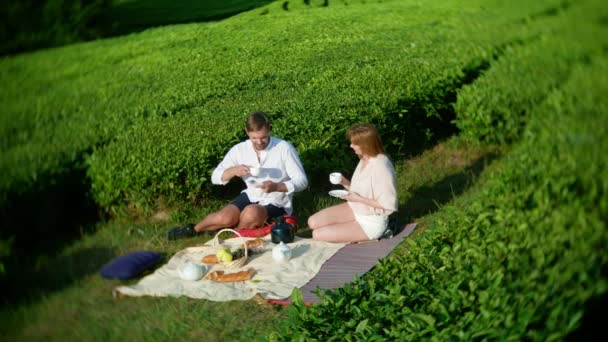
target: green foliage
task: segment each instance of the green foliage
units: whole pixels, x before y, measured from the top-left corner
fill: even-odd
[[[216,115],[201,114],[197,115],[181,115],[169,121],[159,118],[147,121],[145,125],[134,126],[128,135],[121,135],[114,144],[93,154],[88,160],[91,178],[96,180],[92,188],[97,203],[108,204],[123,200],[134,205],[142,211],[155,206],[159,200],[169,204],[185,200],[195,201],[207,194],[203,186],[208,184],[210,176],[209,171],[216,166],[227,147],[236,143],[240,138],[232,128],[241,125],[241,120],[230,119],[230,113],[225,113],[222,126],[217,124]],[[208,130],[213,130],[214,135],[207,134]],[[152,202],[140,202],[147,199]]]
[[[511,143],[518,140],[530,116],[529,109],[545,99],[552,90],[559,86],[566,80],[573,65],[587,61],[591,55],[599,52],[603,47],[598,43],[604,33],[595,20],[589,20],[589,11],[574,8],[565,12],[556,12],[555,16],[543,17],[535,20],[545,28],[536,35],[525,40],[515,41],[498,48],[491,63],[490,69],[474,83],[460,90],[455,108],[457,117],[456,124],[467,137],[491,143]]]
[[[0,55],[13,54],[36,49],[67,44],[82,40],[89,40],[97,38],[103,35],[109,23],[107,12],[114,0],[48,0],[42,1],[26,0],[24,1],[4,1],[0,3]]]
[[[271,2],[274,0],[207,0],[203,1],[191,0],[49,0],[40,1],[23,0],[19,1],[0,1],[0,55],[14,54],[80,42],[126,34],[154,27],[179,23],[218,20]]]
[[[290,335],[315,340],[473,340],[477,339],[498,340],[562,340],[581,325],[586,303],[608,293],[608,280],[604,272],[608,266],[607,247],[608,181],[605,177],[608,161],[604,155],[608,145],[608,121],[605,116],[608,105],[604,94],[608,91],[608,57],[590,46],[588,59],[571,65],[567,78],[537,103],[526,107],[530,122],[523,132],[523,138],[485,181],[481,191],[473,193],[428,219],[430,225],[426,233],[408,241],[408,253],[399,252],[380,262],[372,272],[343,288],[326,293],[322,304],[292,310],[280,333],[271,336],[270,340],[283,340]],[[512,103],[522,101],[513,94]]]
[[[296,290],[288,321],[269,339],[366,340],[507,340],[559,340],[580,326],[585,303],[606,292],[607,238],[606,121],[606,10],[600,1],[590,0],[571,3],[561,1],[517,2],[470,0],[455,5],[439,0],[419,4],[414,1],[386,1],[324,6],[290,4],[284,12],[279,1],[219,23],[182,25],[0,60],[0,102],[3,106],[0,122],[0,200],[2,219],[11,214],[7,208],[15,197],[29,198],[60,185],[71,174],[88,174],[92,195],[100,206],[112,210],[127,204],[143,211],[178,201],[198,201],[209,189],[209,173],[227,149],[242,137],[242,119],[248,111],[263,110],[273,114],[274,134],[295,143],[311,176],[332,170],[349,171],[354,163],[343,134],[353,122],[369,121],[378,124],[392,156],[405,157],[431,143],[438,127],[455,118],[464,135],[485,142],[515,142],[511,152],[480,189],[428,219],[428,232],[408,241],[409,250],[383,261],[368,275],[341,289],[326,293],[324,303],[306,308]],[[175,336],[209,317],[203,314],[162,333]],[[107,240],[136,239],[116,229]],[[150,327],[149,316],[130,315],[143,327]],[[191,309],[189,303],[169,316],[164,310],[157,311],[165,319]],[[72,303],[89,299],[57,297],[48,299]],[[159,241],[166,227],[158,227],[150,240]],[[90,312],[72,314],[97,322]],[[226,320],[213,320],[206,327],[223,326]],[[119,324],[113,336],[130,330]]]
[[[251,110],[263,110],[273,114],[274,134],[294,142],[314,183],[329,169],[352,169],[354,161],[343,134],[352,123],[365,121],[377,123],[388,147],[394,157],[418,152],[436,138],[429,135],[439,124],[446,125],[453,117],[449,103],[454,101],[455,88],[461,86],[471,59],[478,59],[509,39],[508,34],[491,43],[488,39],[499,27],[470,36],[476,25],[493,25],[496,16],[505,14],[497,10],[488,20],[487,15],[461,14],[456,11],[440,25],[434,6],[422,8],[399,2],[320,8],[305,8],[287,13],[275,12],[275,3],[269,5],[272,15],[262,17],[252,11],[218,24],[185,25],[148,31],[114,40],[78,45],[52,51],[2,60],[0,76],[5,115],[0,118],[0,147],[3,153],[0,165],[8,174],[0,182],[0,200],[6,201],[17,193],[28,193],[44,187],[73,167],[86,167],[91,180],[94,197],[105,209],[129,203],[147,211],[160,198],[194,199],[193,190],[200,187],[203,195],[210,183],[184,175],[184,170],[208,176],[219,155],[207,154],[191,156],[177,152],[159,151],[159,133],[177,147],[194,143],[184,132],[185,116],[217,116],[218,120],[202,128],[211,141],[225,142],[240,134],[242,126],[231,119],[225,122],[220,119],[241,117]],[[155,154],[154,167],[146,159]],[[447,53],[437,56],[436,51],[440,47]],[[453,26],[462,26],[462,31],[452,30]],[[509,16],[521,15],[515,9]]]

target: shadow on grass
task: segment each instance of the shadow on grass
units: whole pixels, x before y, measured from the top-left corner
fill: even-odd
[[[0,277],[0,283],[3,288],[0,295],[0,303],[7,306],[36,301],[44,295],[61,290],[73,284],[84,277],[96,273],[106,263],[114,257],[114,250],[110,248],[92,247],[75,251],[71,253],[50,258],[46,258],[41,256],[29,258],[22,254],[18,259],[13,259],[13,266],[17,267],[19,271]]]
[[[274,0],[175,0],[171,1],[165,0],[131,0],[120,2],[111,8],[108,15],[112,23],[111,36],[127,34],[143,30],[152,27],[183,23],[221,20],[252,9],[268,4]]]
[[[82,261],[63,259],[49,267],[43,267],[51,257],[80,238],[85,234],[94,232],[96,224],[102,219],[93,200],[88,195],[89,184],[86,180],[85,171],[81,169],[73,169],[66,174],[47,180],[48,187],[19,194],[12,194],[0,210],[0,240],[10,241],[10,254],[0,261],[5,266],[5,272],[1,275],[0,286],[9,288],[1,291],[0,300],[13,300],[30,293],[29,286],[57,288],[58,282],[39,276],[49,274],[62,274],[62,278],[69,279],[79,276],[83,270],[78,269],[72,274],[63,274],[63,266],[89,262],[92,254],[99,255],[99,251],[94,253],[90,251],[73,257]],[[33,274],[37,276],[30,279]]]
[[[153,27],[182,23],[215,21],[225,19],[240,13],[268,4],[274,0],[93,0],[83,1],[79,0],[39,1],[31,0],[27,1],[0,1],[0,55],[12,55],[45,48],[67,45],[79,42],[118,36],[140,31]]]
[[[584,315],[582,319],[581,324],[576,330],[567,336],[566,336],[565,341],[569,342],[580,341],[595,341],[602,340],[601,336],[607,337],[608,335],[604,327],[605,321],[605,311],[608,306],[608,293],[607,293],[589,300],[585,306]]]
[[[490,153],[478,159],[460,172],[446,176],[441,180],[431,185],[422,186],[416,189],[411,197],[411,199],[404,204],[400,205],[398,217],[400,222],[407,223],[412,222],[421,217],[432,213],[440,209],[442,206],[463,193],[472,186],[477,178],[485,168],[489,164],[498,157],[498,154]]]

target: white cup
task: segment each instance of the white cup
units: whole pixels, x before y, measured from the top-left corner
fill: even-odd
[[[249,170],[250,175],[255,177],[259,176],[260,172],[260,168],[256,167],[250,167]]]
[[[330,182],[333,184],[340,184],[341,180],[342,182],[342,177],[341,173],[337,172],[332,172],[334,173],[330,173],[329,178]]]

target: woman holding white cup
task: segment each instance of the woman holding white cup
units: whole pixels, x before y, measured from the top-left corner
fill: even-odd
[[[342,185],[348,192],[343,198],[346,202],[321,210],[308,218],[308,225],[313,231],[313,239],[332,242],[353,242],[377,239],[381,237],[388,227],[388,216],[397,210],[398,202],[396,187],[396,175],[395,170],[390,160],[386,155],[377,129],[372,124],[358,124],[348,128],[347,137],[350,141],[350,146],[360,159],[351,180],[336,172],[330,174],[330,183]]]
[[[343,177],[341,173],[337,172],[334,172],[330,174],[329,177],[331,183],[336,185],[341,184]]]

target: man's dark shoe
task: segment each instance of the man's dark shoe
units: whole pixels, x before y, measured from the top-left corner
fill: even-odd
[[[199,233],[194,230],[195,224],[189,224],[172,228],[168,231],[167,236],[169,240],[174,240],[193,237]]]

